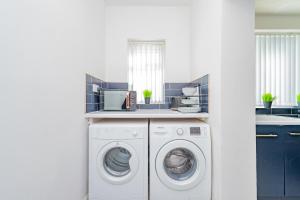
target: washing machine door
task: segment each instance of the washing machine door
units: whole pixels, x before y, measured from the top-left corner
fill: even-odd
[[[123,184],[129,182],[136,174],[138,170],[139,162],[139,158],[138,160],[137,154],[133,147],[126,143],[118,141],[112,142],[106,145],[102,148],[100,150],[97,157],[97,165],[100,176],[107,181],[112,184]]]
[[[162,183],[171,189],[176,190],[187,190],[192,188],[199,184],[203,179],[205,175],[206,167],[206,162],[205,157],[203,153],[199,147],[191,141],[183,140],[175,140],[168,143],[161,148],[157,155],[156,160],[156,169],[157,175]]]

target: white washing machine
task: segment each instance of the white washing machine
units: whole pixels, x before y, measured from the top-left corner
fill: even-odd
[[[89,130],[89,200],[148,200],[148,120],[103,120],[98,123],[90,125]]]
[[[150,121],[150,176],[150,200],[162,200],[166,199],[179,200],[211,200],[211,147],[210,130],[208,124],[195,119],[167,120],[155,119]]]

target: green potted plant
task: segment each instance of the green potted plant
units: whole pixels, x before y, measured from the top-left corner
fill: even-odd
[[[297,96],[297,99],[298,107],[300,107],[300,92]]]
[[[145,100],[145,104],[150,104],[150,100],[152,95],[152,91],[147,89],[143,91],[144,98]]]
[[[270,109],[271,107],[273,102],[276,98],[274,95],[273,97],[271,93],[266,93],[262,95],[262,99],[264,104],[264,107]]]

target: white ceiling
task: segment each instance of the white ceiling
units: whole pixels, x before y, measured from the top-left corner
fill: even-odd
[[[300,0],[256,0],[256,13],[259,14],[267,14],[288,15],[300,15]],[[105,1],[107,5],[128,6],[181,6],[190,5],[192,0],[105,0]]]
[[[105,0],[106,4],[109,5],[131,6],[169,6],[181,6],[190,5],[191,0]]]
[[[261,14],[269,14],[288,15],[300,15],[300,0],[256,0],[256,13]]]

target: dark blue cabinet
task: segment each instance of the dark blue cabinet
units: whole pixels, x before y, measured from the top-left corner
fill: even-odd
[[[284,152],[282,148],[283,140],[279,127],[271,126],[257,126],[257,187],[258,199],[263,199],[280,197],[284,197]]]
[[[282,128],[284,132],[286,137],[285,142],[285,196],[289,199],[300,199],[300,126],[286,126]]]
[[[259,125],[257,128],[257,184],[258,200],[300,200],[300,126],[279,126]]]

